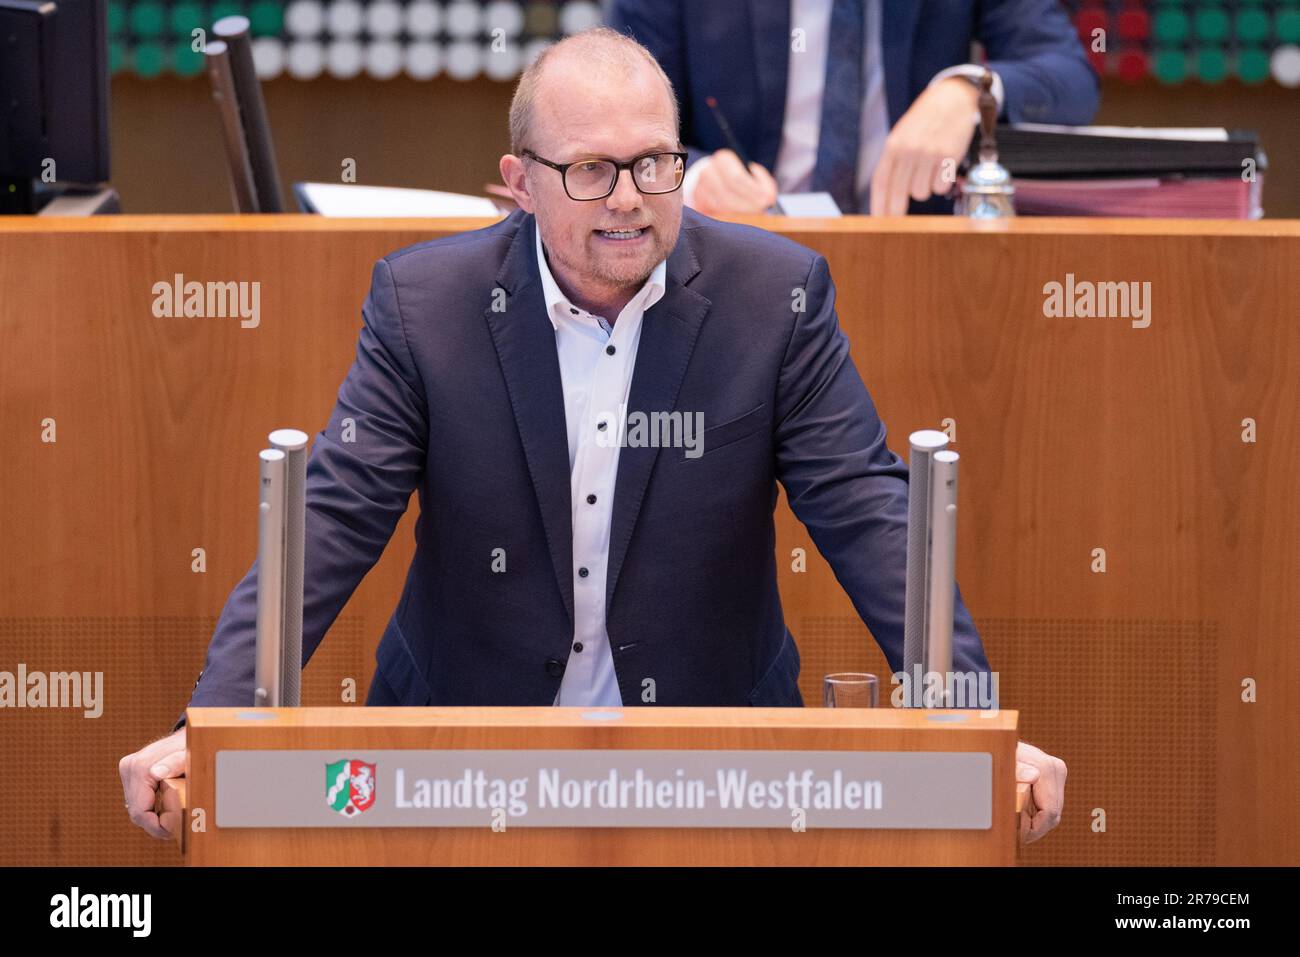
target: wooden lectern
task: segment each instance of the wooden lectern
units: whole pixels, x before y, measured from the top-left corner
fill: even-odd
[[[189,708],[187,777],[164,781],[157,802],[189,865],[694,865],[715,866],[790,865],[1014,865],[1021,815],[1033,813],[1027,786],[1016,784],[1017,711],[824,708],[305,707],[301,708]],[[663,768],[697,763],[723,782],[719,761],[742,765],[742,774],[786,760],[792,789],[797,783],[794,768],[847,764],[888,770],[873,809],[865,786],[835,778],[836,822],[814,807],[813,792],[789,790],[790,799],[809,802],[803,829],[789,807],[744,813],[768,815],[758,827],[728,817],[726,826],[701,826],[703,812],[573,809],[543,810],[543,778],[556,758],[614,779],[614,765],[658,761]],[[453,766],[451,751],[475,756],[492,768],[537,766],[537,806],[514,821],[502,812],[464,810],[455,826],[430,826],[419,816],[447,811],[378,809],[379,791],[417,791],[409,775],[392,767],[400,755]],[[570,815],[563,826],[519,826],[528,813]],[[946,768],[975,769],[966,784],[926,776]],[[355,769],[366,797],[348,803],[348,770]],[[384,794],[383,801],[410,809],[410,794]],[[403,826],[377,826],[381,813],[402,816]],[[762,785],[748,781],[757,805],[769,797]],[[612,812],[635,826],[600,826]],[[636,790],[630,771],[622,777],[625,799]],[[784,778],[771,786],[772,801],[787,793]],[[658,795],[668,802],[674,785],[660,781]],[[552,793],[579,796],[578,786]],[[292,783],[294,760],[299,767],[297,791]]]

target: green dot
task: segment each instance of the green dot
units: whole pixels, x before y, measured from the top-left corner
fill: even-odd
[[[283,29],[283,5],[266,0],[261,0],[250,7],[249,16],[251,24],[251,30],[254,36],[279,36]]]
[[[1270,70],[1270,58],[1266,51],[1258,49],[1248,49],[1240,51],[1237,64],[1237,73],[1243,82],[1250,83],[1259,83],[1268,78]]]
[[[244,4],[233,0],[219,0],[211,7],[210,18],[212,24],[227,16],[244,14]]]
[[[192,29],[201,28],[206,29],[210,25],[206,23],[202,6],[196,3],[183,2],[172,6],[170,10],[169,21],[171,33],[177,37],[190,37]]]
[[[1153,33],[1156,40],[1165,43],[1178,43],[1185,40],[1189,31],[1189,22],[1187,16],[1180,10],[1161,10],[1155,15],[1153,23]]]
[[[109,46],[109,72],[115,74],[121,71],[124,67],[126,59],[125,47],[124,43],[118,40],[111,40]]]
[[[1261,42],[1268,36],[1270,28],[1269,16],[1264,11],[1257,9],[1245,9],[1238,13],[1236,20],[1236,35],[1242,40],[1248,42]]]
[[[1196,12],[1194,20],[1194,28],[1196,36],[1201,40],[1212,41],[1221,41],[1226,37],[1229,25],[1227,14],[1220,7],[1207,7]]]
[[[1218,48],[1204,48],[1197,52],[1197,73],[1200,79],[1207,83],[1217,83],[1222,81],[1227,73],[1227,62],[1223,50]]]
[[[132,60],[135,73],[143,78],[150,79],[160,75],[164,67],[164,60],[163,49],[159,44],[151,43],[141,43],[134,50]]]
[[[1275,23],[1277,38],[1281,43],[1294,43],[1300,40],[1300,10],[1283,10],[1278,12]]]
[[[1177,84],[1182,83],[1186,76],[1187,58],[1182,50],[1161,50],[1156,53],[1154,60],[1154,74],[1160,82],[1168,84]]]
[[[107,13],[107,30],[110,38],[123,33],[127,22],[127,17],[124,4],[116,0],[108,4]]]
[[[201,72],[204,68],[204,57],[202,53],[194,51],[189,41],[183,40],[174,45],[172,60],[174,72],[181,76],[193,76]]]
[[[129,17],[132,33],[138,37],[156,37],[162,34],[164,23],[164,10],[160,4],[149,2],[133,4]]]

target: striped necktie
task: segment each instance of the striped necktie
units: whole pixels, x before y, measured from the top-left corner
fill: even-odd
[[[856,212],[855,184],[861,137],[860,129],[864,87],[863,65],[864,47],[864,0],[834,0],[830,21],[828,51],[816,161],[812,190],[829,192],[844,213]]]

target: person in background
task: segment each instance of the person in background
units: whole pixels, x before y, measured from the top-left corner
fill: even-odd
[[[984,67],[969,62],[973,40],[984,47],[1002,122],[1091,123],[1099,102],[1099,82],[1060,0],[708,0],[611,0],[609,25],[634,37],[654,53],[677,91],[690,163],[683,187],[686,204],[709,215],[761,213],[776,201],[777,193],[826,191],[844,211],[888,215],[951,212],[955,168],[965,156],[977,123],[978,81]],[[706,101],[713,96],[750,161],[748,169],[731,149]]]

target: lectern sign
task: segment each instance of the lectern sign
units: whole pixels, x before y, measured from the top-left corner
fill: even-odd
[[[718,827],[787,829],[798,822],[809,828],[987,829],[991,826],[992,758],[987,752],[708,750],[378,750],[352,753],[312,750],[224,750],[216,754],[216,825],[222,827]]]

